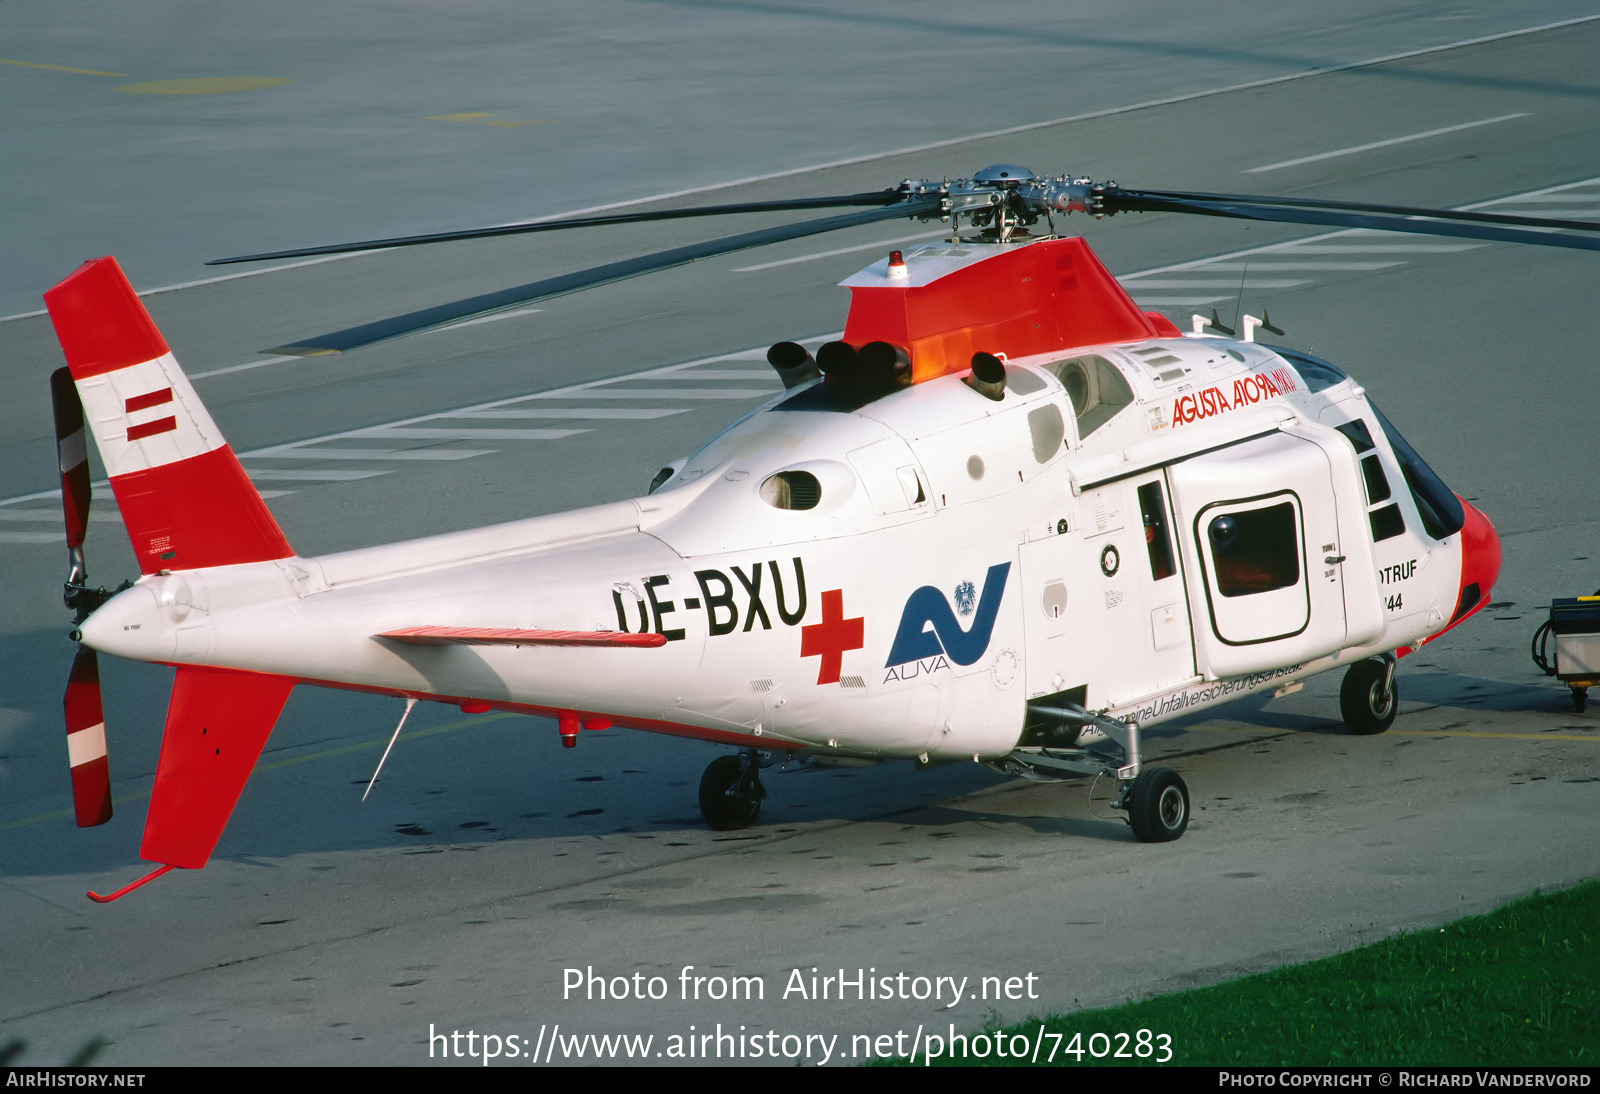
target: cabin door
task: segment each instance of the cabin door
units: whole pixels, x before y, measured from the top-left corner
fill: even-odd
[[[1340,506],[1350,507],[1351,498],[1338,496],[1330,457],[1316,441],[1278,432],[1175,464],[1166,471],[1174,499],[1200,672],[1212,680],[1304,663],[1342,648],[1347,635],[1343,577],[1347,550],[1355,551],[1357,566],[1367,555],[1365,541],[1350,545],[1341,527]]]

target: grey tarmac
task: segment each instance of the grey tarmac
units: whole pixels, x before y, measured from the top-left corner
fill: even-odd
[[[769,805],[754,830],[712,834],[697,819],[693,789],[712,747],[623,731],[589,733],[569,752],[546,721],[418,707],[367,804],[358,800],[401,704],[349,694],[297,690],[212,861],[101,908],[81,895],[132,879],[170,672],[107,660],[103,667],[117,817],[98,830],[70,826],[58,703],[72,649],[58,595],[63,559],[46,520],[55,474],[44,374],[60,360],[44,319],[0,322],[0,547],[9,589],[0,635],[0,1040],[26,1038],[28,1062],[54,1062],[98,1034],[105,1063],[426,1063],[428,1026],[529,1037],[558,1021],[570,1032],[669,1034],[718,1024],[851,1036],[954,1022],[958,1029],[1210,982],[1434,923],[1600,874],[1600,725],[1529,664],[1525,645],[1549,598],[1600,587],[1592,418],[1594,255],[1153,216],[1071,221],[1140,298],[1223,295],[1218,304],[1157,304],[1176,320],[1213,307],[1267,308],[1287,339],[1351,371],[1449,484],[1489,515],[1501,533],[1506,565],[1488,611],[1401,664],[1402,714],[1388,735],[1352,738],[1338,724],[1335,674],[1281,699],[1259,697],[1150,731],[1151,750],[1188,780],[1197,813],[1181,842],[1139,846],[1120,821],[1098,818],[1086,783],[1011,783],[972,765],[769,771]],[[894,224],[782,245],[542,303],[537,311],[381,345],[343,357],[270,361],[257,351],[324,330],[694,239],[702,227],[679,223],[365,256],[153,295],[147,306],[199,389],[236,451],[300,446],[309,458],[246,460],[257,470],[387,473],[261,478],[291,544],[313,554],[637,495],[652,473],[757,401],[716,391],[773,390],[759,347],[838,331],[845,306],[837,281],[876,256],[863,247],[922,230]],[[1600,22],[724,189],[717,201],[864,189],[1006,161],[1154,186],[1325,195],[1426,205],[1582,209],[1600,174]],[[1039,977],[1036,1000],[817,1003],[777,998],[791,969]],[[663,975],[674,993],[661,1003],[561,1001],[563,969],[592,966],[611,975]],[[212,217],[192,258],[317,240],[323,227],[263,208],[233,245]],[[681,967],[765,977],[762,1003],[681,1002],[674,994]],[[411,193],[387,211],[380,177],[367,186],[375,232],[471,219],[442,186],[426,225]],[[100,520],[88,541],[91,574],[109,582],[134,569],[116,522]],[[601,380],[599,406],[680,413],[537,420],[555,407],[584,410],[581,387]],[[1133,71],[1122,103],[1159,98],[1157,82]],[[1219,63],[1217,87],[1262,75],[1241,61]],[[404,430],[488,431],[485,441],[391,434]],[[881,136],[840,120],[847,153]]]

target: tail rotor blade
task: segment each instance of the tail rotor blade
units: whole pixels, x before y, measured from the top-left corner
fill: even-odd
[[[81,646],[73,663],[64,699],[67,739],[76,821],[78,827],[92,827],[108,822],[113,815],[97,656],[94,650]]]
[[[68,549],[81,550],[86,533],[91,494],[84,416],[81,400],[68,368],[62,366],[51,375],[51,389]],[[81,565],[81,556],[74,559]]]

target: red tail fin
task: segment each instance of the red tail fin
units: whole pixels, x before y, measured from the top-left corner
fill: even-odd
[[[290,678],[206,667],[182,666],[177,669],[140,855],[146,860],[186,868],[203,868],[215,846],[295,682]]]
[[[143,573],[284,558],[293,553],[278,526],[215,425],[114,259],[106,257],[88,262],[44,295],[46,302]]]

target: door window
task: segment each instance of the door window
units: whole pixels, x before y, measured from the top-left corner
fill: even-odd
[[[1199,512],[1194,531],[1205,571],[1207,597],[1214,630],[1220,640],[1232,646],[1277,640],[1303,632],[1310,620],[1309,587],[1304,575],[1303,518],[1298,496],[1288,492],[1261,499],[1213,504]]]
[[[1216,515],[1209,521],[1207,532],[1216,573],[1218,590],[1225,597],[1236,597],[1268,592],[1296,585],[1300,579],[1299,549],[1294,508],[1288,501],[1272,506]]]
[[[1174,575],[1176,571],[1161,485],[1159,481],[1140,485],[1138,492],[1145,537],[1153,580],[1159,581]]]

